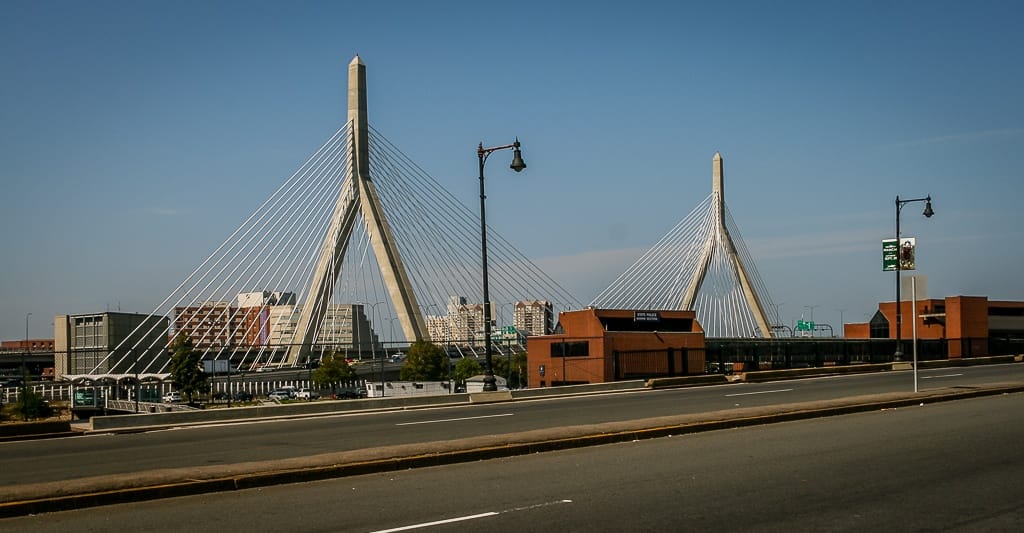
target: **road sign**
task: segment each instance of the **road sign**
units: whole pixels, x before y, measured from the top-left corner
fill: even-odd
[[[815,327],[815,323],[813,321],[797,320],[796,331],[814,331]]]

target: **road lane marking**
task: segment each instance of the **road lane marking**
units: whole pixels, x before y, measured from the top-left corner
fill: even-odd
[[[934,376],[921,376],[921,379],[932,379],[941,378],[956,377],[963,376],[963,374],[961,373],[957,373],[955,374],[938,375]]]
[[[402,531],[406,531],[459,522],[494,516],[501,514],[526,511],[549,506],[570,503],[574,502],[569,499],[563,499],[554,501],[513,508],[497,512],[488,512],[423,523],[404,526],[383,530],[378,530],[370,533],[389,533]]]
[[[783,392],[789,392],[795,389],[779,389],[777,390],[762,391],[752,392],[740,393],[728,394],[724,396],[729,397],[750,395],[765,394]]]
[[[458,522],[498,515],[500,513],[494,512],[488,512],[479,514],[453,518],[431,522],[416,524],[389,529],[376,531],[372,533],[388,533],[411,530]]]
[[[414,425],[425,424],[470,420],[491,418],[498,417],[513,416],[513,413],[503,413],[505,414],[485,415],[481,416],[467,417],[443,419],[423,421],[400,423],[396,423],[396,426]]]

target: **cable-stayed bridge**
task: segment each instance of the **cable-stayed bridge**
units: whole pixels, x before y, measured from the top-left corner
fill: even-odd
[[[482,346],[483,310],[479,214],[461,203],[374,128],[367,121],[365,66],[357,55],[349,65],[348,119],[151,313],[156,319],[144,321],[118,346],[97,359],[89,374],[156,374],[168,372],[166,350],[176,335],[185,334],[206,359],[229,358],[241,367],[252,369],[264,364],[299,365],[343,346],[369,353],[387,342],[408,342],[424,339],[476,348]],[[709,336],[770,336],[771,328],[763,310],[768,294],[724,204],[721,157],[716,154],[714,192],[677,226],[590,304],[599,307],[641,309],[695,309]],[[521,311],[546,323],[559,311],[583,307],[578,300],[489,227],[489,271],[491,314],[496,325],[519,325]]]
[[[144,324],[124,342],[99,360],[90,373],[166,373],[169,364],[166,357],[145,357],[137,364],[138,354],[165,349],[177,332],[187,332],[193,345],[211,359],[229,356],[244,369],[271,362],[295,366],[343,344],[368,354],[386,339],[393,342],[423,339],[483,346],[475,336],[483,327],[479,213],[465,206],[375,129],[367,121],[365,66],[357,55],[349,65],[348,118],[317,150],[154,310],[153,314],[169,320]],[[488,228],[489,295],[496,324],[513,325],[516,308],[533,304],[547,321],[556,311],[583,307],[581,303],[493,229]]]
[[[694,309],[707,337],[771,337],[778,320],[774,315],[770,321],[768,310],[773,308],[766,286],[757,271],[752,258],[726,205],[724,197],[724,161],[717,151],[713,158],[712,191],[701,203],[590,303],[593,307],[619,309]]]

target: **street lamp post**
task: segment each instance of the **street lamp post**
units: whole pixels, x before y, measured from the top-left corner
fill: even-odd
[[[901,257],[897,255],[895,273],[896,271],[896,346],[894,356],[895,361],[900,361],[902,357],[901,344],[901,329],[902,323],[901,300]],[[897,194],[895,201],[895,237],[897,245],[897,254],[899,253],[900,227],[900,214],[902,209],[905,204],[916,202],[925,202],[925,207],[922,214],[929,219],[934,213],[932,207],[930,195],[923,198],[918,198],[905,200],[901,200]]]
[[[484,148],[481,141],[478,147],[480,199],[481,236],[484,319],[485,369],[483,391],[496,391],[497,387],[492,365],[491,328],[491,315],[489,297],[485,207],[485,184],[484,169],[485,163],[490,154],[496,151],[513,148],[513,159],[509,167],[516,172],[522,171],[526,166],[521,156],[520,143],[517,138],[513,144]]]

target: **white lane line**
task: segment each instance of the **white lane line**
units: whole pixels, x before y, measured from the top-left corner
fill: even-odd
[[[963,374],[961,373],[957,373],[955,374],[938,375],[932,376],[921,376],[921,379],[930,379],[941,378],[956,377],[963,376]]]
[[[515,512],[526,511],[549,506],[570,503],[574,502],[569,499],[558,500],[509,509],[498,512],[489,512],[423,523],[404,526],[396,528],[375,531],[370,533],[387,533],[425,528],[433,526],[471,520]]]
[[[740,393],[728,394],[724,396],[730,397],[750,395],[765,394],[783,392],[789,392],[795,389],[780,389],[779,390],[775,390],[752,392]]]
[[[416,524],[389,529],[376,531],[371,533],[387,533],[411,530],[452,523],[476,519],[486,517],[498,515],[500,513],[494,512],[488,512],[479,514],[453,518],[431,522]]]
[[[433,420],[401,423],[396,423],[396,426],[415,425],[448,422],[491,418],[498,417],[513,416],[513,413],[503,413],[505,414],[486,415],[482,416],[468,417],[454,418]]]

